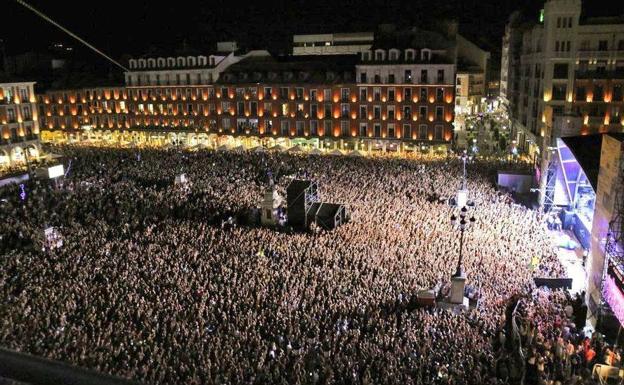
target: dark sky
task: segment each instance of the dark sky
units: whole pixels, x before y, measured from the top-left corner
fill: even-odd
[[[27,0],[31,4],[74,32],[116,58],[126,54],[142,54],[154,49],[166,52],[174,52],[185,44],[204,52],[211,52],[216,41],[233,38],[252,48],[267,47],[276,51],[288,49],[292,33],[303,32],[373,30],[378,23],[393,23],[426,27],[432,21],[442,18],[454,18],[460,22],[460,32],[469,36],[484,48],[492,50],[495,56],[500,47],[504,25],[510,13],[521,6],[529,12],[536,13],[544,0],[337,0],[268,0],[264,1],[220,0],[180,0],[165,2],[158,0],[111,0],[99,1],[55,0]],[[24,51],[29,47],[41,49],[56,41],[71,43],[86,59],[92,54],[82,51],[78,43],[12,0],[4,0],[3,13],[8,12],[9,21],[0,32],[8,54]],[[624,14],[624,1],[584,0],[602,13]]]

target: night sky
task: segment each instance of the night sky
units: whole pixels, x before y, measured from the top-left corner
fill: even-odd
[[[529,14],[537,14],[544,0],[441,0],[270,0],[266,1],[216,0],[181,0],[166,2],[151,0],[123,0],[91,1],[59,0],[54,2],[47,0],[27,0],[31,4],[96,46],[117,58],[151,52],[173,53],[184,45],[202,52],[211,52],[216,41],[233,39],[250,48],[268,48],[275,52],[287,52],[293,33],[320,32],[341,32],[373,30],[381,22],[425,27],[441,18],[454,18],[460,22],[460,32],[496,55],[500,48],[505,23],[511,12],[521,7]],[[76,42],[12,0],[4,0],[3,13],[8,12],[10,22],[14,27],[0,29],[0,39],[4,39],[7,54],[43,49],[56,41],[70,43],[78,54],[86,54]],[[585,12],[592,14],[597,11],[601,14],[624,14],[624,2],[597,0],[584,0],[593,6]]]

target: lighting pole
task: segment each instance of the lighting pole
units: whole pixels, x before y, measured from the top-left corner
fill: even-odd
[[[464,206],[460,211],[459,218],[459,223],[458,227],[460,231],[460,240],[459,257],[456,271],[453,277],[463,277],[462,265],[463,259],[463,247],[464,233],[466,229],[476,222],[475,218],[472,216],[468,219],[466,219],[468,209]],[[458,224],[457,221],[458,218],[453,214],[451,217],[451,223],[454,228]]]
[[[463,176],[461,189],[466,191],[466,177],[467,179],[466,165],[468,161],[472,160],[472,156],[468,154],[467,150],[464,150],[460,157],[463,163]]]

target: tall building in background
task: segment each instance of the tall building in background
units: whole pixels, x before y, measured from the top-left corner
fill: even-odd
[[[39,126],[34,89],[35,82],[8,81],[0,83],[0,168],[25,165],[32,159],[38,158],[40,149],[39,138]]]
[[[598,18],[586,18],[581,13],[581,0],[547,0],[542,11],[528,24],[520,22],[517,16],[510,20],[503,43],[502,74],[501,92],[508,103],[513,133],[520,149],[534,157],[541,172],[541,201],[547,206],[552,204],[553,198],[547,193],[554,190],[548,186],[554,179],[549,171],[552,152],[556,138],[568,136],[607,132],[621,132],[624,128],[623,108],[624,96],[624,19],[620,17]]]
[[[293,35],[293,55],[340,55],[357,54],[369,50],[374,41],[374,33],[370,32],[362,32],[358,33],[341,33],[319,34],[315,34]]]

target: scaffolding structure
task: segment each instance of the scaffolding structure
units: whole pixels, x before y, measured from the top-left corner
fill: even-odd
[[[550,212],[555,203],[554,199],[557,173],[557,169],[559,161],[559,157],[554,150],[550,150],[548,165],[546,171],[546,182],[544,192],[543,211],[546,213]]]
[[[605,248],[608,258],[612,259],[619,266],[624,266],[624,193],[622,187],[624,184],[624,162],[621,162],[618,179],[618,186],[620,187],[614,189],[615,191],[613,213],[610,221]]]

